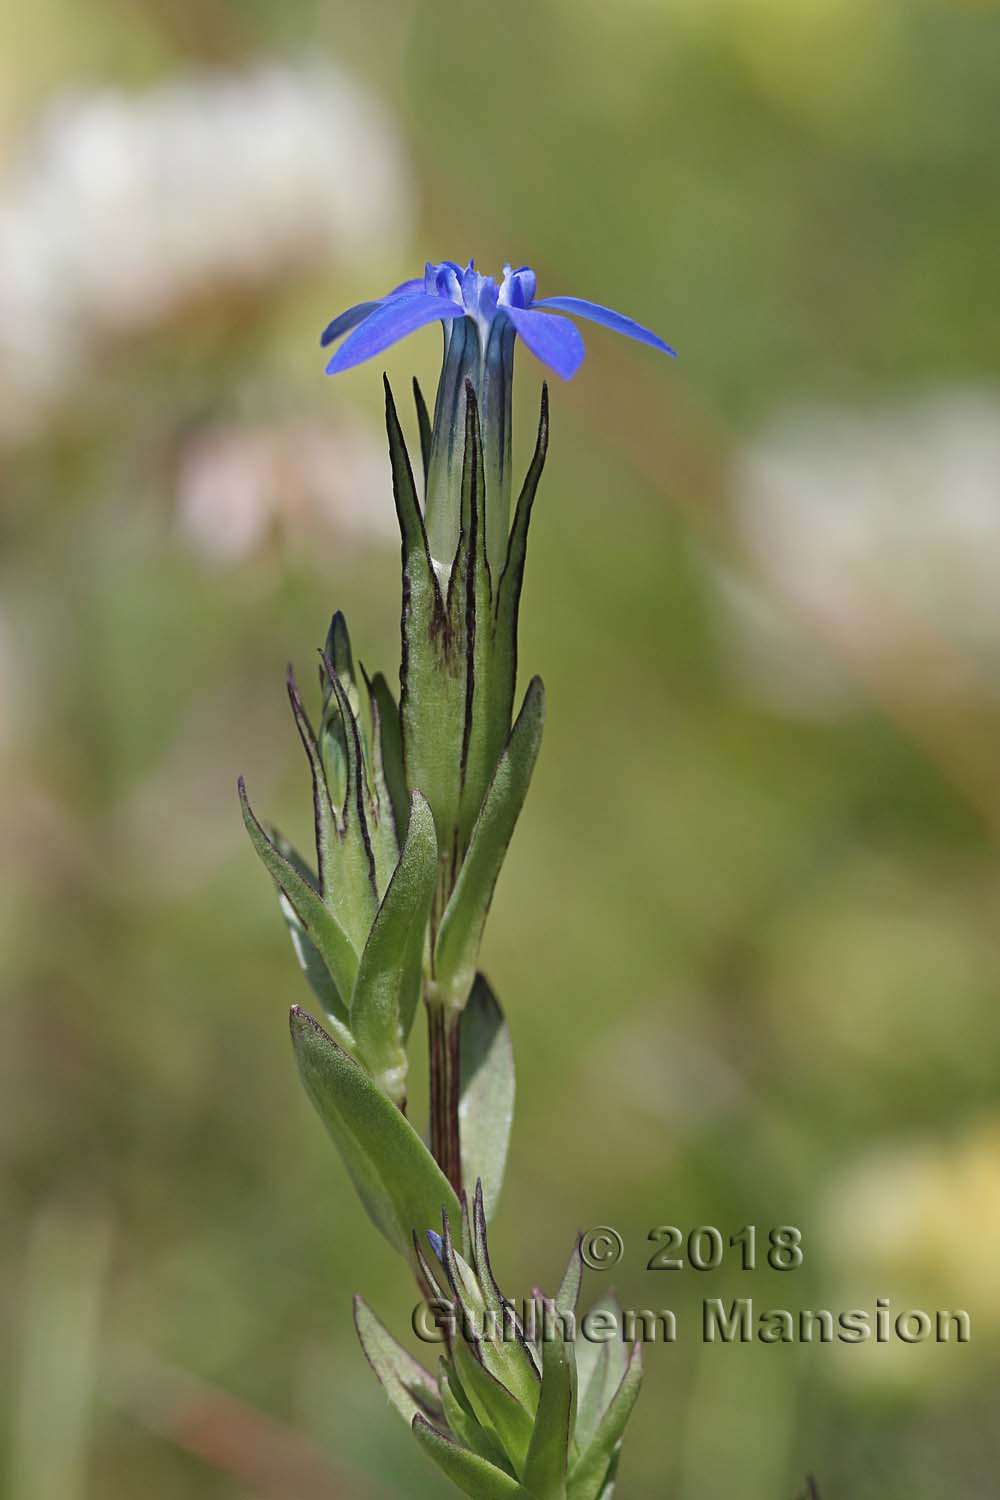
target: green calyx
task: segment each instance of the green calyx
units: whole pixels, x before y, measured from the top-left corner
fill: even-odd
[[[458,543],[446,577],[442,577],[431,556],[411,466],[391,391],[386,381],[386,416],[395,501],[402,539],[403,585],[401,695],[400,709],[406,778],[410,788],[420,787],[433,809],[439,840],[439,887],[436,913],[443,916],[511,731],[517,668],[517,626],[530,517],[548,443],[548,396],[544,390],[536,445],[507,540],[502,571],[494,578],[487,552],[488,513],[478,406],[471,383],[465,392],[465,436]],[[511,833],[520,801],[509,820]]]

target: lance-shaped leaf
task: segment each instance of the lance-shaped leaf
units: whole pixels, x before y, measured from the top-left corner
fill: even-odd
[[[437,846],[433,816],[427,802],[418,791],[413,794],[406,841],[394,873],[374,921],[361,958],[351,1004],[350,1027],[360,1055],[378,1083],[398,1105],[406,1099],[407,1057],[405,1047],[419,996],[425,929],[437,879]]]
[[[460,1489],[475,1500],[534,1500],[533,1496],[514,1479],[478,1455],[463,1448],[417,1414],[411,1427],[420,1445],[434,1460],[447,1477]]]
[[[384,757],[384,740],[381,722],[383,704],[376,698],[374,686],[364,667],[360,664],[367,710],[368,734],[361,733],[368,780],[368,821],[375,871],[377,896],[381,901],[399,858],[400,849],[395,808],[388,785]],[[390,711],[396,712],[393,703]]]
[[[318,865],[319,888],[331,910],[335,909],[329,901],[331,864],[337,837],[336,821],[318,745],[312,727],[306,714],[298,691],[293,669],[290,664],[287,671],[286,686],[296,725],[309,762],[312,781],[315,841]]]
[[[393,1338],[360,1296],[355,1295],[353,1304],[355,1325],[362,1348],[390,1401],[409,1426],[419,1413],[432,1421],[441,1422],[445,1413],[437,1381]]]
[[[573,1342],[563,1337],[555,1304],[547,1299],[544,1305],[546,1326],[542,1341],[543,1372],[541,1390],[531,1443],[522,1477],[526,1488],[539,1500],[566,1500],[566,1482],[567,1460],[572,1428],[574,1387]]]
[[[322,1007],[335,1039],[354,1056],[356,1046],[349,1030],[347,1008],[343,1004],[331,977],[320,955],[284,893],[279,888],[278,895],[280,908],[288,929],[294,952],[304,975]]]
[[[439,1384],[441,1398],[448,1427],[461,1446],[471,1450],[513,1477],[514,1471],[499,1441],[491,1429],[482,1425],[477,1419],[467,1401],[459,1381],[448,1372],[447,1363],[443,1360]]]
[[[374,857],[368,824],[368,792],[363,753],[357,719],[345,686],[327,656],[323,660],[342,721],[346,743],[346,769],[345,794],[330,860],[329,890],[324,886],[324,897],[328,905],[335,907],[342,925],[358,949],[364,945],[378,903]]]
[[[279,850],[265,832],[249,805],[244,782],[241,776],[238,786],[244,822],[258,855],[288,900],[331,976],[340,996],[352,994],[358,966],[358,955],[347,934],[324,903],[319,893],[311,883]]]
[[[471,991],[481,939],[500,869],[526,796],[541,741],[544,712],[544,692],[540,678],[535,677],[529,685],[523,705],[498,765],[475,825],[468,851],[441,923],[435,951],[435,995],[448,1009],[461,1010]]]
[[[279,906],[290,936],[295,955],[332,1028],[335,1039],[353,1054],[354,1042],[348,1029],[349,1013],[348,1003],[341,998],[330,973],[287,897],[279,886],[277,892]],[[315,887],[315,877],[307,863],[289,842],[276,830],[271,828],[270,836],[277,850],[307,882]]]
[[[549,410],[547,385],[543,384],[536,444],[517,505],[508,544],[506,564],[496,589],[493,680],[497,697],[494,714],[509,723],[513,710],[517,670],[517,640],[519,609],[526,559],[528,533],[536,493],[546,459],[549,434]]]
[[[642,1377],[641,1346],[637,1341],[631,1351],[624,1376],[601,1419],[594,1435],[573,1468],[568,1487],[568,1500],[599,1500],[609,1482],[614,1476],[613,1465],[623,1433],[637,1399]]]
[[[584,1265],[581,1251],[582,1236],[578,1235],[569,1259],[565,1273],[555,1300],[556,1309],[561,1314],[576,1313],[582,1282]]]
[[[338,610],[332,617],[322,657],[319,674],[323,713],[320,737],[320,746],[330,796],[337,809],[343,806],[347,792],[348,759],[347,730],[333,691],[333,684],[324,662],[330,661],[337,676],[346,686],[349,697],[356,697],[353,654],[345,615]]]
[[[381,672],[376,672],[369,685],[375,758],[375,780],[381,796],[382,784],[388,797],[398,845],[405,839],[409,805],[404,764],[399,710],[385,677]]]
[[[515,1091],[514,1059],[509,1030],[495,995],[482,973],[477,973],[467,1006],[460,1020],[460,1096],[459,1111],[463,1180],[467,1183],[481,1182],[487,1221],[493,1215],[502,1184],[511,1133]]]
[[[522,1472],[532,1437],[533,1419],[513,1394],[486,1365],[483,1344],[469,1341],[460,1335],[453,1341],[452,1358],[464,1391],[480,1423],[497,1435],[505,1453],[517,1472]]]
[[[575,1433],[581,1452],[587,1448],[595,1433],[602,1417],[627,1372],[628,1351],[622,1338],[614,1338],[603,1342],[581,1341],[577,1353],[578,1408]],[[589,1312],[605,1314],[613,1327],[620,1329],[623,1315],[621,1305],[613,1292],[609,1292],[595,1303]]]
[[[460,1208],[454,1192],[414,1128],[368,1075],[305,1011],[293,1006],[289,1023],[300,1074],[307,1092],[337,1146],[364,1205],[376,1226],[405,1257],[411,1254],[411,1232],[438,1221],[443,1211],[457,1216]]]
[[[477,1282],[487,1308],[496,1315],[505,1310],[506,1302],[494,1277],[487,1240],[487,1224],[482,1179],[476,1181],[474,1194],[472,1220],[472,1256]]]

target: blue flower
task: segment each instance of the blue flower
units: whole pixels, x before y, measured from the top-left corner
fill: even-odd
[[[675,357],[675,351],[654,333],[624,315],[585,299],[559,296],[536,300],[536,275],[530,267],[505,268],[499,289],[493,277],[476,272],[472,261],[464,271],[456,262],[445,261],[436,265],[428,263],[423,277],[406,281],[379,300],[360,303],[341,314],[328,325],[321,338],[323,348],[349,334],[327,365],[327,374],[338,373],[370,359],[418,328],[439,319],[447,324],[461,315],[473,320],[479,333],[481,347],[485,351],[496,324],[508,324],[537,358],[565,380],[573,377],[586,352],[580,332],[563,314],[592,321]]]
[[[497,580],[506,554],[511,495],[511,399],[515,342],[518,336],[535,356],[562,378],[571,379],[586,354],[582,337],[569,317],[583,317],[673,356],[675,352],[661,338],[626,316],[587,300],[560,296],[536,300],[536,275],[529,267],[505,268],[499,288],[493,277],[476,273],[472,261],[464,270],[454,261],[426,265],[424,277],[405,281],[379,300],[359,303],[339,315],[324,329],[322,347],[344,340],[327,364],[327,374],[338,374],[375,356],[422,326],[440,320],[444,330],[444,360],[436,398],[426,486],[425,521],[431,553],[442,579],[449,575],[460,530],[461,472],[464,443],[466,382],[471,382],[479,405],[486,484],[486,549],[492,577]]]

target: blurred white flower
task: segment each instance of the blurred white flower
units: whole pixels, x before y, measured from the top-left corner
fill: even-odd
[[[815,621],[818,635],[848,645],[852,652],[902,650],[911,666],[930,648],[936,669],[911,675],[906,691],[929,700],[965,686],[966,668],[994,677],[1000,665],[1000,613],[995,605],[1000,554],[1000,506],[997,502],[997,476],[1000,472],[1000,397],[991,393],[953,392],[863,415],[830,410],[780,416],[737,459],[730,484],[737,527],[765,585],[792,610],[783,619],[762,599],[724,583],[744,667],[765,694],[807,710],[842,697],[845,685],[801,627],[802,617]]]
[[[217,564],[234,563],[256,550],[280,529],[306,539],[318,531],[335,532],[342,538],[399,538],[394,511],[387,499],[388,463],[382,446],[365,427],[344,421],[337,425],[300,422],[268,426],[216,426],[197,435],[181,453],[177,485],[177,520],[182,537],[206,559]]]
[[[145,328],[214,286],[256,287],[309,263],[358,261],[408,230],[411,216],[409,177],[396,133],[380,106],[359,84],[330,64],[270,65],[241,75],[207,71],[136,95],[113,89],[56,100],[25,142],[0,187],[0,376],[7,392],[0,414],[0,432],[32,427],[49,402],[85,374],[89,356],[102,338]]]

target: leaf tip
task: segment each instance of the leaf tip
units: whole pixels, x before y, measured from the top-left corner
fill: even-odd
[[[320,1038],[332,1045],[336,1045],[323,1029],[307,1011],[297,1004],[291,1006],[289,1013],[289,1027],[293,1043],[297,1047],[301,1043],[311,1038]]]

